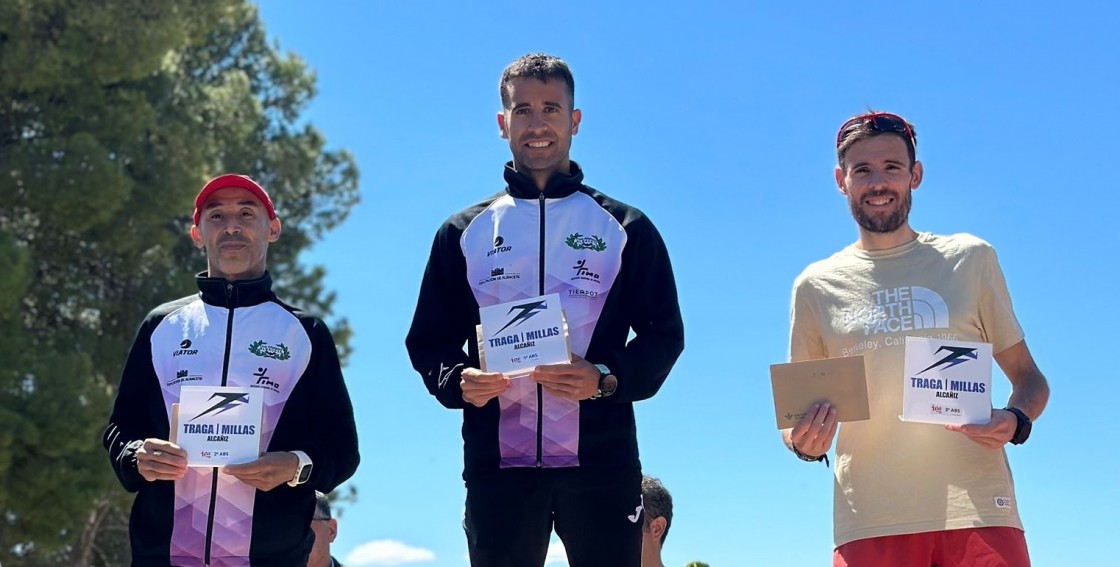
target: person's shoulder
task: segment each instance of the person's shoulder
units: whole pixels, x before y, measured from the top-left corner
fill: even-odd
[[[290,315],[306,325],[322,325],[323,321],[318,314],[311,312],[300,307],[291,305],[278,297],[274,297],[270,302],[278,306],[290,314]]]
[[[955,257],[975,255],[985,256],[994,254],[994,248],[990,243],[979,237],[969,233],[958,233],[943,235],[924,233],[919,236],[919,240],[924,244],[935,250],[945,257]]]
[[[645,213],[637,207],[614,198],[591,186],[583,185],[579,193],[590,198],[600,207],[611,215],[624,227],[652,225],[651,221]]]
[[[150,311],[145,318],[145,323],[153,323],[163,319],[172,314],[181,311],[186,307],[195,303],[201,303],[200,295],[196,293],[161,304]]]
[[[471,223],[475,219],[501,199],[508,196],[505,190],[501,190],[477,202],[450,215],[445,221],[441,230],[454,229],[461,231]]]
[[[859,259],[853,252],[855,247],[849,245],[825,258],[813,262],[804,268],[794,281],[795,287],[821,279],[833,276]]]

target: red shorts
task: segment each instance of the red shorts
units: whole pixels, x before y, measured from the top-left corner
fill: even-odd
[[[832,567],[1030,567],[1030,562],[1023,530],[1011,527],[987,527],[981,528],[961,529],[878,537],[853,541],[835,548]]]

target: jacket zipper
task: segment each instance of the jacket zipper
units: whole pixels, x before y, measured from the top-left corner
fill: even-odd
[[[539,275],[538,279],[539,291],[539,295],[543,296],[545,292],[544,278],[545,274],[545,207],[546,199],[543,189],[539,196],[540,231],[539,240]],[[542,385],[536,384],[537,396],[537,454],[536,467],[540,469],[543,465],[543,391]]]
[[[226,282],[226,305],[228,310],[225,347],[221,386],[227,386],[228,372],[232,341],[232,334],[234,315],[234,284]],[[212,472],[212,482],[205,543],[205,565],[211,564],[212,541],[216,503],[216,493],[218,485],[218,469],[214,468]]]

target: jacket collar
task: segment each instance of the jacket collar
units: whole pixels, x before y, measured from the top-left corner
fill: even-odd
[[[566,197],[581,189],[584,175],[581,168],[575,161],[571,161],[570,173],[566,175],[559,173],[554,174],[547,183],[544,192],[545,198],[561,198]],[[540,196],[540,192],[535,183],[531,178],[515,170],[512,162],[507,162],[504,171],[504,177],[507,183],[506,192],[514,198],[527,199],[536,199]]]
[[[223,278],[209,278],[207,272],[200,272],[196,277],[202,300],[206,303],[220,307],[233,308],[257,305],[275,299],[271,287],[272,281],[270,275],[267,271],[260,277],[250,280],[229,281]]]

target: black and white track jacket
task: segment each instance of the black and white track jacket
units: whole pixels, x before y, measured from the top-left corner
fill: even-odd
[[[583,172],[574,161],[570,176],[553,175],[542,194],[531,179],[506,164],[506,190],[449,218],[436,235],[421,287],[417,307],[406,343],[414,368],[421,374],[428,389],[444,406],[464,410],[465,477],[509,467],[640,467],[632,402],[655,395],[684,347],[682,320],[669,256],[657,229],[643,213],[582,184]],[[463,401],[459,374],[464,367],[479,367],[475,327],[479,322],[478,308],[553,293],[560,295],[568,322],[571,350],[592,363],[606,364],[619,381],[617,393],[607,398],[577,402],[557,398],[529,379],[514,379],[510,388],[480,409]]]
[[[329,492],[352,475],[360,461],[352,407],[342,376],[335,343],[324,323],[279,301],[273,293],[268,273],[256,280],[234,281],[198,276],[199,294],[168,303],[153,310],[141,325],[125,366],[104,443],[115,471],[126,491],[138,492],[129,520],[134,566],[159,565],[229,567],[295,566],[304,561],[313,540],[310,524],[315,505],[314,490]],[[182,385],[240,386],[264,392],[260,452],[301,450],[311,458],[313,465],[310,481],[295,488],[282,484],[266,493],[212,468],[191,468],[180,481],[146,481],[137,471],[136,453],[145,438],[168,439],[171,408],[179,399]]]

